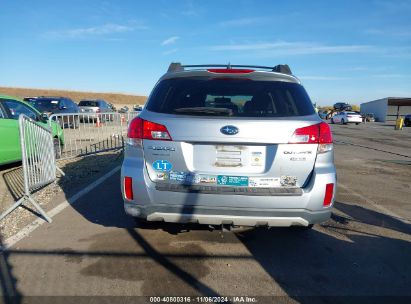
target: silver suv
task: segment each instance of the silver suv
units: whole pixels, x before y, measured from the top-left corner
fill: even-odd
[[[271,67],[228,65],[184,65],[172,63],[168,71],[155,86],[141,114],[130,123],[121,176],[121,185],[126,213],[141,220],[206,224],[213,225],[268,226],[302,226],[311,228],[313,224],[325,221],[330,217],[336,184],[336,173],[333,158],[332,136],[329,126],[318,117],[304,88],[286,65]]]

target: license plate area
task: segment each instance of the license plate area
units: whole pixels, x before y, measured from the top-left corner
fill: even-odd
[[[248,148],[241,146],[227,146],[217,145],[216,148],[216,156],[215,167],[241,167],[245,165],[246,151],[244,151]]]
[[[197,144],[193,146],[193,165],[195,172],[202,173],[221,173],[233,175],[236,175],[240,173],[247,175],[258,173],[264,173],[266,169],[266,146],[254,146],[232,145],[213,145]]]

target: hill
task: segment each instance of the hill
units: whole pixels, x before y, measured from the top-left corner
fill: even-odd
[[[87,92],[79,91],[58,90],[52,89],[38,89],[24,88],[4,87],[0,87],[0,94],[14,96],[22,98],[28,96],[61,96],[68,97],[72,99],[78,103],[82,99],[103,99],[111,103],[115,104],[117,108],[126,105],[130,107],[137,104],[139,105],[143,105],[148,97],[142,96],[126,94],[118,93]]]

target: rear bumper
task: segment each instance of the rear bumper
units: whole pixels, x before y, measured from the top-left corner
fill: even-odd
[[[122,189],[126,214],[151,221],[160,221],[185,223],[189,222],[214,225],[229,224],[243,226],[291,226],[295,225],[302,226],[323,222],[329,219],[333,204],[327,207],[323,206],[326,184],[332,183],[336,186],[336,174],[334,164],[330,163],[322,165],[317,164],[308,183],[301,190],[302,194],[294,195],[275,194],[269,195],[235,195],[187,192],[160,191],[156,188],[157,184],[151,181],[148,175],[142,158],[126,158],[123,163],[121,175]],[[130,201],[124,198],[123,176],[133,177],[133,186],[134,200]],[[334,203],[335,193],[335,187],[332,201]]]
[[[178,223],[190,223],[214,225],[254,226],[284,227],[295,226],[307,226],[311,224],[320,223],[329,219],[331,215],[331,208],[324,210],[315,212],[307,210],[259,210],[251,208],[246,209],[234,208],[206,208],[202,207],[196,208],[182,206],[170,206],[152,205],[148,207],[139,206],[125,202],[125,210],[127,214],[150,221],[156,221]]]
[[[363,122],[362,118],[347,118],[347,123],[361,123]]]

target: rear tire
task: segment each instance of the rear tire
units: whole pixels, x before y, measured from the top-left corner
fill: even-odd
[[[343,120],[342,118],[340,124],[343,125],[345,124],[344,118]]]
[[[361,123],[356,123],[354,124],[359,125]]]

